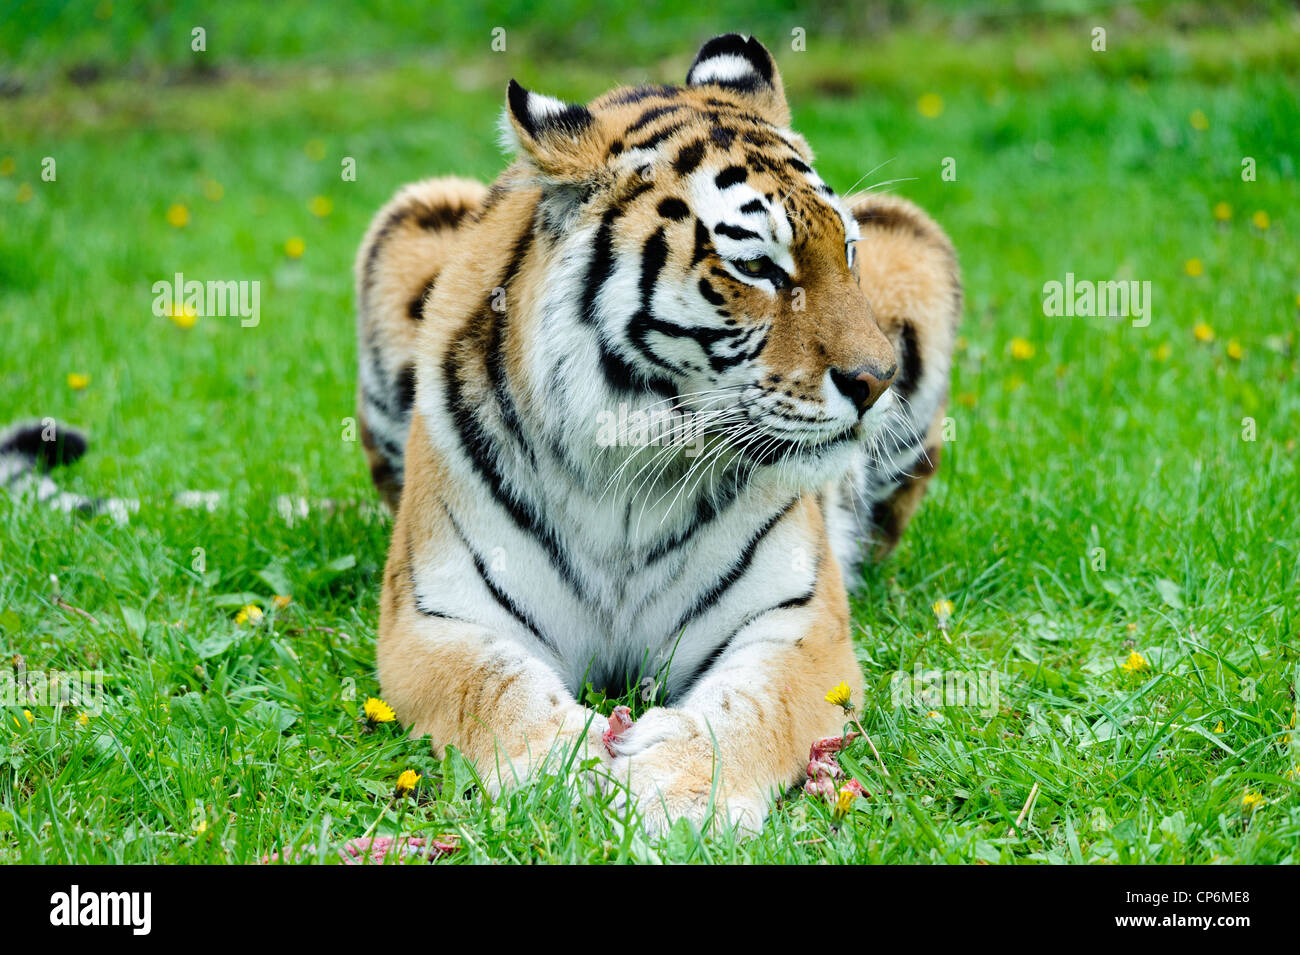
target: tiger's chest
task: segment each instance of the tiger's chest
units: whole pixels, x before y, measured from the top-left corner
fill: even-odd
[[[770,608],[810,595],[824,559],[824,539],[808,519],[811,503],[786,491],[753,489],[722,502],[693,502],[674,511],[631,502],[549,493],[541,482],[532,496],[463,495],[449,515],[454,540],[420,571],[416,589],[441,605],[454,604],[457,615],[544,645],[567,685],[577,693],[585,683],[617,693],[650,680],[672,693],[752,620]]]

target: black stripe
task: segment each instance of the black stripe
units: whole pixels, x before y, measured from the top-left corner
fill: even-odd
[[[611,96],[609,103],[616,105],[624,105],[643,101],[650,98],[658,97],[671,98],[678,95],[680,88],[661,84],[634,88]]]
[[[762,213],[766,211],[766,207],[760,199],[754,198],[740,207],[739,211],[744,214]]]
[[[489,192],[483,203],[479,208],[475,217],[475,221],[480,221],[488,215],[488,213],[511,191],[499,181],[493,183],[489,189]]]
[[[381,413],[384,417],[391,418],[397,417],[390,405],[387,396],[378,393],[372,390],[363,384],[361,388],[364,401],[375,410]]]
[[[462,450],[499,505],[506,511],[519,529],[535,539],[549,555],[564,580],[581,599],[587,599],[580,580],[567,556],[561,548],[553,531],[536,512],[509,489],[496,461],[496,447],[475,412],[475,407],[464,398],[461,385],[459,356],[461,340],[457,340],[447,350],[441,367],[446,389],[444,407],[455,428]]]
[[[673,197],[667,197],[660,202],[657,211],[661,217],[677,221],[683,220],[689,216],[689,208],[683,200]]]
[[[596,320],[596,298],[612,272],[614,258],[612,238],[614,221],[624,212],[621,207],[611,206],[603,215],[592,245],[592,252],[588,265],[579,314],[580,320],[588,324],[594,324]]]
[[[598,341],[601,371],[608,386],[615,390],[630,393],[637,393],[648,391],[667,399],[675,398],[677,394],[676,386],[667,378],[646,373],[634,367],[618,354],[602,334]]]
[[[699,289],[702,296],[711,304],[717,306],[725,304],[726,298],[714,290],[707,278],[701,277],[699,281]]]
[[[602,215],[601,224],[593,240],[591,255],[584,284],[579,316],[582,321],[588,324],[594,324],[596,320],[595,304],[599,292],[612,273],[614,260],[613,239],[614,223],[623,215],[630,204],[653,187],[654,182],[638,182],[622,196],[615,199]]]
[[[713,228],[714,233],[726,236],[736,240],[757,239],[761,238],[758,233],[747,228],[731,225],[727,223],[720,223]]]
[[[430,206],[417,199],[409,199],[405,205],[393,210],[376,233],[367,251],[361,287],[363,305],[373,286],[375,268],[382,250],[395,231],[405,222],[412,219],[423,229],[434,230],[457,227],[468,211],[464,206],[441,204]]]
[[[653,294],[658,283],[659,274],[668,260],[668,246],[665,235],[665,230],[661,227],[646,241],[642,255],[642,270],[640,280],[642,311],[651,312]]]
[[[703,159],[706,149],[706,142],[702,140],[696,140],[681,149],[673,163],[673,167],[679,176],[685,177],[695,170]]]
[[[783,509],[770,519],[755,533],[737,559],[706,593],[702,594],[669,632],[674,635],[682,631],[688,623],[704,610],[718,601],[744,574],[752,562],[758,548],[769,532],[787,515],[793,510],[800,499],[795,498]]]
[[[710,132],[710,137],[714,144],[724,150],[730,149],[738,132],[730,127],[718,125],[714,125]],[[714,119],[715,124],[721,120]]]
[[[718,189],[724,189],[746,182],[749,173],[745,167],[737,165],[731,165],[716,175],[715,182]]]
[[[508,382],[503,344],[508,317],[506,312],[502,310],[491,323],[491,333],[486,352],[486,366],[504,424],[520,448],[526,453],[535,468],[536,462],[531,446],[524,434]],[[512,249],[506,272],[499,287],[505,291],[505,301],[509,302],[514,279],[531,247],[533,236],[532,231],[524,230],[517,239]],[[491,308],[492,294],[490,293],[480,312],[485,313]]]
[[[667,261],[668,247],[664,230],[661,226],[645,243],[642,253],[642,265],[640,283],[641,306],[628,324],[628,336],[632,343],[644,357],[652,363],[668,371],[677,372],[681,370],[655,353],[648,347],[647,332],[653,329],[661,329],[666,324],[654,318],[652,299],[659,275]]]
[[[413,544],[408,536],[407,541],[407,568],[410,579],[415,608],[419,614],[425,617],[443,619],[463,623],[468,622],[461,618],[438,611],[426,606],[423,601],[423,596],[419,591],[415,577]]]
[[[554,642],[544,635],[541,629],[524,610],[517,605],[510,597],[499,588],[491,578],[483,561],[471,545],[456,520],[444,504],[444,511],[461,542],[471,557],[476,571],[494,600],[550,650],[558,654],[558,649]]]
[[[703,221],[697,218],[695,226],[695,243],[691,263],[692,267],[704,260],[713,249],[710,234]]]
[[[668,126],[639,142],[632,144],[629,148],[635,150],[647,150],[652,149],[678,131],[683,127],[683,123],[677,123]]]
[[[457,226],[464,215],[466,210],[462,207],[454,207],[450,205],[442,204],[434,206],[425,206],[419,209],[416,216],[416,223],[423,229],[430,231],[436,231]]]
[[[411,319],[416,320],[423,320],[423,305],[436,284],[437,277],[436,273],[429,278],[418,295],[414,297],[408,306],[408,314]]]
[[[647,110],[633,123],[625,131],[625,135],[635,132],[643,128],[662,116],[677,112],[685,107],[680,104],[669,104],[651,108]]]
[[[708,654],[675,697],[679,698],[683,696],[699,682],[731,646],[736,637],[748,626],[769,613],[785,609],[794,609],[805,606],[815,597],[821,569],[821,558],[819,557],[812,581],[807,592],[788,599],[763,610],[746,615],[735,629]]]
[[[914,393],[922,373],[922,365],[915,326],[909,320],[903,320],[901,330],[902,372],[892,386],[897,394],[904,398],[908,398]]]
[[[403,418],[408,414],[415,397],[416,383],[416,374],[414,364],[410,363],[403,367],[395,383],[398,404]]]
[[[653,564],[690,541],[693,537],[719,517],[739,498],[740,486],[734,475],[721,486],[722,498],[721,502],[714,500],[711,494],[704,494],[697,501],[696,512],[692,521],[682,533],[659,544],[647,555],[647,565]]]

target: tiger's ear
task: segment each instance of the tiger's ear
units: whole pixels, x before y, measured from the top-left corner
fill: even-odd
[[[512,79],[507,90],[507,102],[501,125],[504,144],[534,165],[546,180],[561,182],[572,182],[588,178],[600,164],[603,153],[595,117],[586,107],[528,91]]]
[[[698,52],[686,78],[687,86],[717,86],[740,95],[750,103],[754,111],[776,126],[785,127],[790,124],[790,114],[779,73],[769,52],[759,41],[736,34],[724,34],[707,41]]]

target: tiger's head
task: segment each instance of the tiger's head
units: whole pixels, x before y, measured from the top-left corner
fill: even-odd
[[[502,125],[504,136],[521,157],[520,177],[541,190],[535,228],[549,265],[537,310],[548,347],[535,372],[588,411],[608,406],[611,392],[627,400],[687,411],[698,427],[757,464],[779,463],[802,484],[823,481],[845,466],[854,449],[880,430],[894,398],[888,387],[897,370],[893,347],[878,326],[859,284],[854,259],[858,225],[844,202],[813,170],[809,145],[792,129],[782,83],[770,53],[758,41],[731,34],[710,39],[698,53],[683,85],[615,89],[583,107],[528,91],[511,81]]]

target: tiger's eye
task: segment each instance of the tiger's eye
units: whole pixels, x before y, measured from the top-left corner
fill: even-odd
[[[760,258],[739,261],[736,265],[744,272],[751,275],[759,275],[764,271],[766,259]]]

